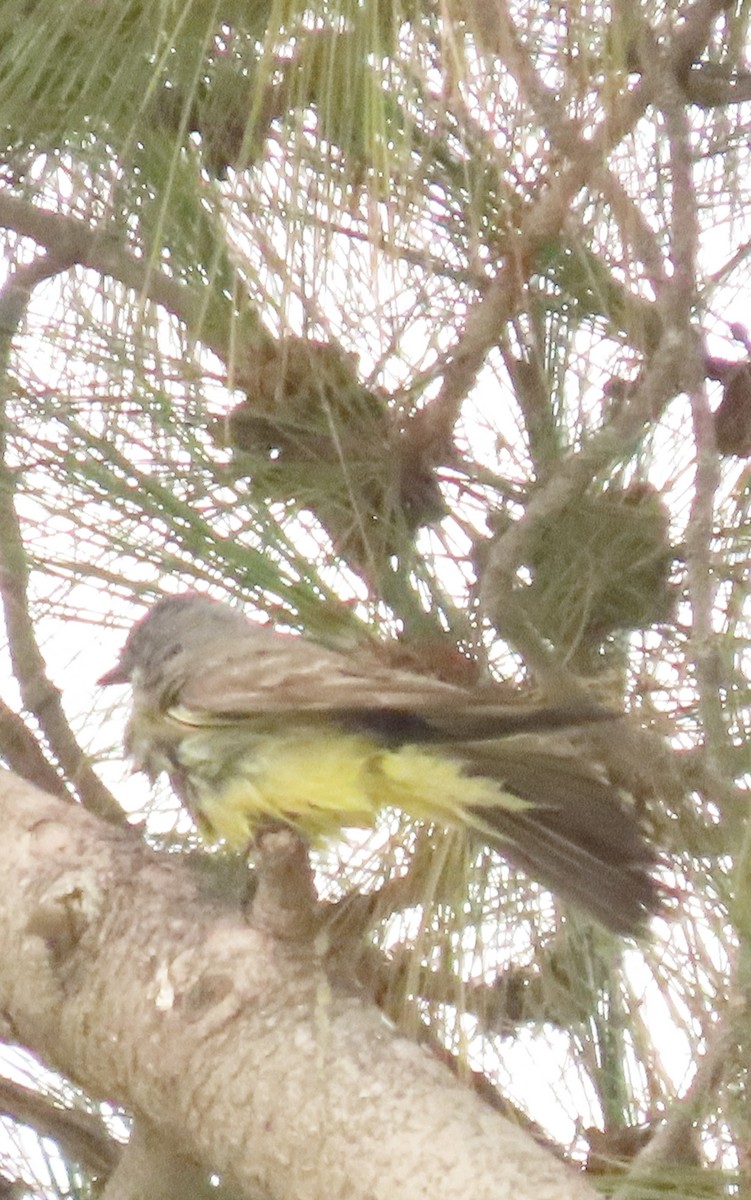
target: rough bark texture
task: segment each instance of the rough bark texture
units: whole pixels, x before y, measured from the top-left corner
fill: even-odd
[[[298,954],[199,896],[187,870],[148,851],[137,840],[3,772],[0,778],[3,837],[0,847],[0,1002],[15,1037],[97,1096],[115,1099],[162,1132],[167,1146],[219,1172],[241,1189],[282,1200],[335,1200],[456,1200],[512,1197],[516,1200],[583,1200],[593,1194],[583,1181],[463,1088],[440,1063],[393,1031],[377,1010],[355,996],[332,993],[312,954]]]

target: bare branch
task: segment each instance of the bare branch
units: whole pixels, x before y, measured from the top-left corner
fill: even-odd
[[[12,770],[40,788],[62,798],[69,799],[69,792],[64,782],[49,762],[34,736],[19,715],[0,700],[0,753]]]
[[[249,1189],[280,1198],[292,1190],[304,1200],[346,1193],[352,1200],[430,1195],[437,1200],[489,1199],[510,1188],[519,1200],[537,1200],[544,1195],[583,1200],[593,1195],[584,1182],[455,1081],[442,1065],[391,1031],[375,1008],[330,988],[314,966],[224,911],[199,902],[190,879],[177,863],[162,863],[133,839],[80,810],[61,803],[7,774],[0,780],[4,832],[0,852],[0,990],[17,1038],[95,1094],[111,1096],[142,1115],[176,1149]]]
[[[164,1135],[140,1117],[134,1123],[131,1137],[102,1193],[102,1200],[141,1200],[147,1196],[152,1200],[183,1200],[187,1196],[193,1200],[207,1200],[211,1196],[216,1196],[216,1189],[210,1186],[205,1172],[196,1161],[172,1147]]]
[[[64,1108],[47,1097],[8,1079],[0,1080],[0,1111],[15,1121],[29,1125],[39,1136],[53,1139],[66,1157],[82,1165],[95,1176],[108,1177],[120,1158],[121,1149],[98,1116],[76,1108]]]
[[[55,264],[80,265],[117,280],[140,296],[160,305],[184,324],[187,329],[226,362],[231,360],[232,313],[227,309],[223,320],[208,318],[206,296],[159,270],[154,264],[135,254],[125,246],[122,231],[118,225],[97,227],[75,218],[49,212],[40,207],[0,192],[0,227],[10,228],[44,246]],[[265,340],[258,331],[259,344]]]
[[[4,532],[0,544],[0,587],[13,669],[21,689],[23,704],[38,722],[67,779],[71,781],[84,802],[95,811],[111,820],[124,821],[122,810],[91,768],[69,725],[61,703],[60,692],[47,677],[45,662],[37,644],[27,602],[28,572],[25,548],[14,502],[17,478],[7,462],[5,432],[0,430],[0,526]],[[11,272],[0,293],[0,374],[5,376],[12,338],[36,284],[68,266],[68,255],[59,250],[46,261],[36,262]],[[23,751],[27,765],[31,764],[32,747],[27,739],[17,741],[16,752]],[[40,756],[34,755],[38,771]]]

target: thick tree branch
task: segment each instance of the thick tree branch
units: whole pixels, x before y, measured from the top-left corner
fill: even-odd
[[[130,1140],[103,1191],[101,1200],[142,1200],[147,1197],[151,1200],[205,1200],[217,1196],[216,1189],[210,1187],[206,1174],[195,1160],[173,1149],[159,1132],[143,1119],[134,1123]]]
[[[68,797],[69,793],[63,780],[48,760],[38,742],[21,717],[0,700],[0,755],[12,770],[40,788],[62,798]]]
[[[396,1035],[371,1005],[331,989],[312,955],[294,952],[226,910],[198,901],[191,878],[174,862],[164,863],[132,837],[5,774],[0,780],[4,837],[0,846],[0,1000],[19,1041],[96,1094],[116,1099],[158,1129],[175,1152],[200,1161],[252,1195],[310,1200],[346,1193],[352,1200],[430,1197],[435,1200],[483,1199],[510,1192],[519,1200],[583,1200],[592,1194],[580,1178],[540,1149],[531,1138],[483,1105],[426,1052]]]
[[[48,1137],[57,1143],[65,1157],[80,1164],[93,1175],[106,1178],[114,1169],[121,1155],[121,1147],[113,1138],[99,1117],[79,1109],[61,1107],[50,1098],[10,1080],[0,1080],[0,1112],[14,1121],[29,1125],[41,1137]]]

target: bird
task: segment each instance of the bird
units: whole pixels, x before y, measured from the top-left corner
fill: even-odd
[[[134,769],[154,780],[163,773],[206,839],[246,850],[259,830],[281,822],[316,846],[349,828],[373,826],[380,811],[395,806],[413,818],[464,831],[475,844],[490,846],[547,888],[618,934],[638,936],[659,904],[655,854],[618,789],[583,755],[549,737],[552,731],[613,717],[594,702],[544,707],[512,704],[493,686],[461,686],[382,662],[370,651],[346,652],[248,618],[241,609],[195,591],[159,598],[131,628],[115,666],[98,680],[100,685],[130,684],[133,700],[125,734],[125,752]]]

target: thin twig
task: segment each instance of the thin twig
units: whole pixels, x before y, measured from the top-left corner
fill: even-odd
[[[3,533],[0,543],[0,589],[12,664],[19,685],[24,706],[36,719],[66,779],[70,781],[87,807],[109,820],[122,822],[125,818],[122,810],[91,768],[72,731],[63,710],[60,693],[47,676],[45,662],[38,645],[28,607],[29,574],[24,543],[15,507],[16,475],[7,463],[5,431],[0,426],[0,527]],[[23,318],[29,299],[38,283],[68,268],[71,260],[59,250],[56,254],[14,269],[0,292],[0,378],[7,374],[13,336]],[[31,751],[27,740],[23,748],[27,754]]]

